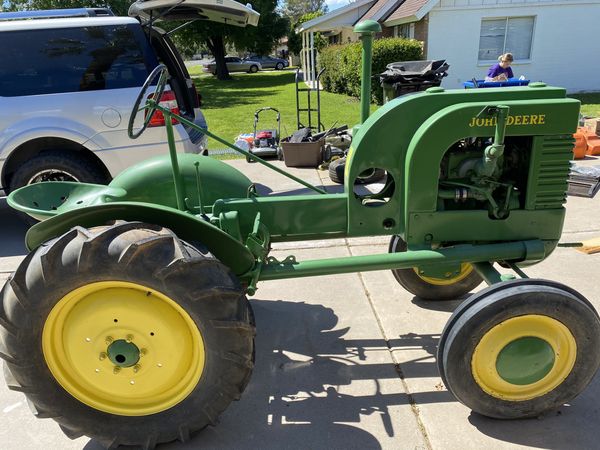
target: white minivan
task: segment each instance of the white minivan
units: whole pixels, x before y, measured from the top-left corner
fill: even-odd
[[[207,5],[207,0],[151,0],[137,2],[131,6],[130,14],[137,17],[115,17],[109,10],[101,8],[0,13],[0,145],[0,187],[7,192],[31,183],[43,181],[77,181],[107,184],[114,176],[127,167],[148,158],[168,151],[162,114],[155,114],[146,133],[136,140],[128,139],[127,127],[133,103],[150,72],[161,62],[169,69],[168,89],[163,95],[161,102],[206,129],[206,122],[200,110],[199,96],[181,57],[166,32],[155,26],[157,19],[165,20],[171,16],[177,20],[185,19],[185,14],[176,15],[179,8],[186,8],[191,20],[202,13],[195,5]],[[177,124],[175,129],[178,152],[206,153],[206,135]],[[139,113],[136,124],[145,118]]]

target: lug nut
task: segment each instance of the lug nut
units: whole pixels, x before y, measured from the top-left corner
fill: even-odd
[[[118,374],[121,370],[121,368],[117,366],[115,366],[113,370],[113,374]]]
[[[110,336],[107,336],[105,339],[105,340],[107,344],[111,344],[112,343],[114,339]]]
[[[142,348],[141,350],[140,348],[140,357],[145,356],[147,354],[147,350],[146,348]]]
[[[103,360],[106,359],[107,355],[105,352],[101,352],[99,355],[99,360]]]
[[[133,366],[133,372],[136,373],[141,369],[141,366],[138,364],[137,364]]]
[[[126,337],[126,341],[129,343],[131,343],[133,339],[133,335],[129,334]]]

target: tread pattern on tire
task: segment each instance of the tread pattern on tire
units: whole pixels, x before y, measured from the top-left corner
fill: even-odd
[[[10,181],[10,191],[25,185],[31,176],[44,167],[50,167],[61,168],[69,171],[78,177],[79,181],[83,182],[104,184],[109,181],[98,165],[91,159],[83,154],[78,155],[77,152],[61,150],[48,150],[40,153],[22,164],[14,173]]]
[[[457,399],[480,414],[499,419],[536,417],[545,412],[570,401],[588,385],[600,365],[600,355],[595,351],[600,343],[600,320],[596,311],[587,299],[575,291],[559,283],[538,279],[510,281],[491,286],[464,302],[451,318],[442,333],[438,349],[437,362],[444,384]],[[472,341],[495,325],[512,317],[527,314],[540,314],[555,318],[567,326],[576,339],[578,347],[575,366],[567,378],[553,390],[537,398],[521,401],[506,401],[495,398],[486,393],[469,377],[465,376],[465,369],[469,368],[473,352]],[[498,301],[502,304],[492,308]]]
[[[346,158],[340,158],[335,160],[330,163],[329,168],[329,176],[332,181],[339,184],[344,184],[344,170]]]
[[[329,165],[329,176],[332,181],[339,184],[344,184],[344,179],[345,167],[347,158],[343,157],[332,161]],[[377,167],[370,176],[356,178],[355,184],[369,184],[374,183],[380,180],[386,176],[386,171]]]
[[[178,440],[187,440],[192,433],[214,423],[232,400],[238,399],[249,381],[254,363],[254,319],[250,305],[237,279],[228,268],[210,254],[179,240],[169,229],[137,222],[118,221],[110,225],[88,229],[76,228],[42,245],[28,256],[2,289],[0,308],[0,358],[4,359],[5,375],[10,389],[24,392],[40,417],[54,417],[67,436],[74,438],[87,434],[109,448],[130,445],[152,449],[156,444]],[[117,416],[91,408],[75,399],[58,384],[47,367],[41,349],[41,336],[45,319],[54,305],[69,291],[92,282],[114,280],[136,282],[161,291],[178,302],[190,315],[201,331],[205,345],[206,361],[202,377],[190,395],[178,404],[164,411],[148,416]]]

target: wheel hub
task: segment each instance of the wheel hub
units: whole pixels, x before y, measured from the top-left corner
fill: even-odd
[[[45,322],[42,337],[42,348],[47,365],[57,382],[73,397],[93,408],[116,415],[139,416],[158,413],[171,407],[184,400],[193,390],[202,376],[205,362],[204,340],[195,322],[179,304],[161,292],[136,283],[117,281],[103,281],[82,286],[70,292],[56,303]]]
[[[30,178],[27,184],[31,184],[40,182],[59,181],[64,181],[79,182],[80,180],[74,175],[66,171],[57,169],[47,169],[36,173]]]
[[[481,389],[494,397],[510,401],[523,401],[542,396],[550,392],[563,382],[574,366],[577,353],[577,346],[574,337],[567,327],[559,321],[548,316],[532,314],[510,318],[493,327],[484,334],[475,349],[471,363],[472,375]]]
[[[501,378],[510,383],[517,385],[526,385],[534,383],[544,378],[551,370],[555,361],[555,356],[552,346],[545,340],[535,337],[524,337],[515,340],[504,347],[500,352],[496,361],[496,369]]]
[[[136,345],[123,339],[119,339],[110,344],[107,349],[107,354],[110,361],[118,367],[124,368],[131,367],[138,363],[140,356],[140,351]]]

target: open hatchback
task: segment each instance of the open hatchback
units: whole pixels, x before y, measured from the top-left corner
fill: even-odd
[[[260,14],[252,9],[250,4],[244,5],[233,0],[153,0],[145,1],[141,0],[131,4],[128,14],[133,17],[138,17],[144,22],[155,22],[161,20],[173,20],[186,21],[203,20],[243,27],[249,25],[257,26]]]

